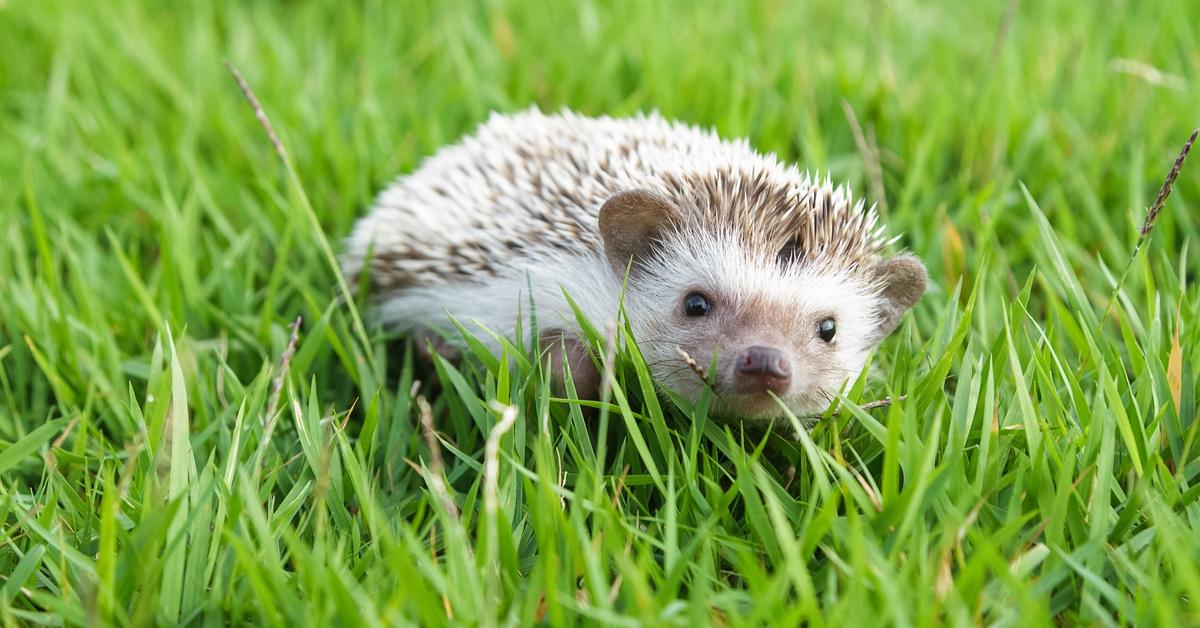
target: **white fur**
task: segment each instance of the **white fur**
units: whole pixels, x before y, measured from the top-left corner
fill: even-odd
[[[449,327],[448,313],[472,332],[480,332],[482,326],[502,336],[512,338],[518,325],[529,331],[532,315],[538,317],[538,328],[577,331],[577,321],[564,293],[564,289],[589,320],[602,330],[616,320],[622,285],[605,261],[594,253],[555,258],[534,259],[497,277],[478,281],[465,281],[412,288],[385,298],[378,308],[378,316],[399,332],[422,327]],[[499,349],[499,344],[488,333],[479,333],[479,339],[494,349]]]

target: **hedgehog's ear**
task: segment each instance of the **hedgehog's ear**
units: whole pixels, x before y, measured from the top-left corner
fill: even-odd
[[[902,254],[879,262],[874,271],[874,280],[880,288],[880,294],[882,301],[879,306],[879,318],[876,338],[881,339],[891,333],[898,326],[902,316],[920,297],[925,291],[927,283],[927,272],[924,266],[914,255]]]
[[[651,253],[655,244],[679,217],[678,209],[671,201],[656,193],[641,188],[618,193],[608,199],[599,210],[599,228],[607,258],[616,272],[623,276],[631,259],[637,260]]]

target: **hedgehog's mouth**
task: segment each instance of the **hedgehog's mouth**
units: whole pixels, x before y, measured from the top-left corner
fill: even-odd
[[[786,414],[787,404],[778,397],[765,390],[760,392],[742,393],[731,391],[719,394],[717,404],[719,413],[725,416],[750,420],[759,420],[779,418]]]
[[[791,389],[787,395],[777,395],[767,391],[752,393],[741,393],[719,385],[713,406],[714,415],[728,419],[739,419],[745,421],[766,421],[784,418],[789,412],[802,420],[818,416],[827,408],[829,400],[819,392]]]

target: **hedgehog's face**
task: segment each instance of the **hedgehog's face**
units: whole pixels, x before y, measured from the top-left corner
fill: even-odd
[[[820,413],[847,380],[860,374],[870,351],[897,325],[900,315],[924,292],[925,270],[915,258],[904,255],[855,272],[797,263],[790,256],[751,251],[735,236],[659,231],[653,237],[653,255],[621,250],[620,244],[636,242],[636,237],[615,238],[601,211],[601,222],[607,253],[618,271],[617,259],[638,259],[637,269],[630,277],[624,304],[636,339],[658,383],[696,401],[707,385],[715,390],[714,410],[718,415],[751,420],[781,417],[780,402],[799,416]],[[706,371],[707,383],[684,361],[681,349]],[[638,198],[641,207],[646,207],[647,198]]]

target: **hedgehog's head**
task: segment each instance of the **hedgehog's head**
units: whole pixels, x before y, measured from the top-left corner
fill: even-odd
[[[615,273],[621,276],[630,270],[624,304],[638,344],[658,383],[695,400],[706,386],[680,356],[680,348],[706,369],[716,355],[716,369],[707,374],[716,393],[715,413],[732,418],[771,419],[783,414],[772,394],[799,416],[821,412],[844,383],[861,372],[869,352],[897,327],[902,314],[920,297],[926,286],[926,270],[914,256],[902,255],[884,260],[875,254],[857,259],[806,252],[803,247],[816,245],[813,238],[790,237],[764,251],[767,238],[748,237],[744,229],[702,227],[681,210],[679,204],[655,192],[636,190],[617,194],[604,204],[598,217],[605,253]],[[858,230],[840,235],[857,238]]]

